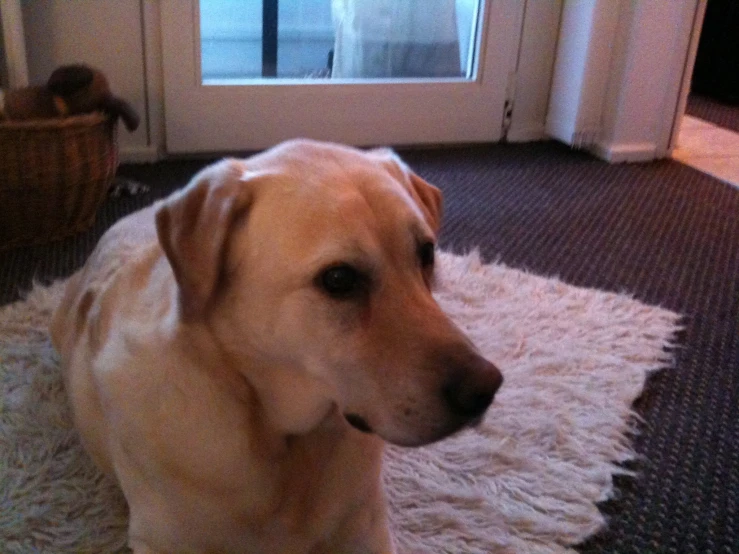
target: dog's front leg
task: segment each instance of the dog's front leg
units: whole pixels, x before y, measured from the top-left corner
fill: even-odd
[[[129,545],[133,552],[133,554],[167,554],[165,553],[151,548],[147,545],[141,543],[133,544],[135,543],[130,543]]]
[[[388,533],[387,537],[371,540],[367,540],[366,536],[362,541],[339,542],[325,548],[323,547],[310,554],[333,554],[337,553],[368,554],[398,554],[393,540]]]
[[[173,554],[175,553],[168,550],[161,550],[160,548],[156,548],[150,545],[149,541],[140,537],[136,537],[129,534],[128,547],[132,550],[133,554]]]
[[[316,554],[350,553],[355,554],[397,554],[397,549],[388,525],[384,505],[380,509],[376,509],[369,512],[365,512],[350,521],[333,539],[330,543],[318,549]]]
[[[361,552],[366,552],[366,554],[398,554],[394,541],[387,527],[375,530],[377,531],[367,542],[365,546],[366,550],[361,550]]]
[[[372,547],[371,554],[398,554],[393,537],[386,523],[378,528],[376,531]]]

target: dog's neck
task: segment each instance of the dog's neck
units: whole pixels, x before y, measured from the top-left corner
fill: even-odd
[[[294,444],[297,438],[328,430],[338,439],[347,433],[361,435],[350,427],[338,410],[336,403],[325,391],[329,390],[324,383],[300,370],[290,367],[279,367],[259,362],[257,357],[245,356],[217,339],[217,334],[209,332],[208,327],[198,323],[179,323],[177,333],[180,342],[193,358],[193,367],[205,368],[226,393],[238,399],[252,415],[253,419],[262,425],[264,435],[280,440],[287,444]]]

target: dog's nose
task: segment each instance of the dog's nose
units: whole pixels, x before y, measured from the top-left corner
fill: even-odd
[[[473,419],[482,416],[492,402],[495,394],[502,384],[503,378],[498,368],[494,364],[477,355],[475,360],[464,368],[453,371],[451,377],[443,389],[443,394],[451,412],[455,415],[469,419]]]

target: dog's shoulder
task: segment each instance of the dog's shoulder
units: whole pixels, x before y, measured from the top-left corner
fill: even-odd
[[[168,265],[157,240],[153,220],[153,206],[120,220],[105,233],[82,269],[69,279],[60,303],[53,316],[51,328],[52,341],[64,360],[84,336],[93,355],[105,343],[114,319],[121,321],[127,318],[149,319],[166,308],[170,296],[165,293],[174,286]]]

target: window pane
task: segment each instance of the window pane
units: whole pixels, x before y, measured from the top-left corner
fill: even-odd
[[[477,30],[481,0],[200,0],[202,78],[205,83],[235,79],[277,78],[296,79],[342,79],[473,78]]]

